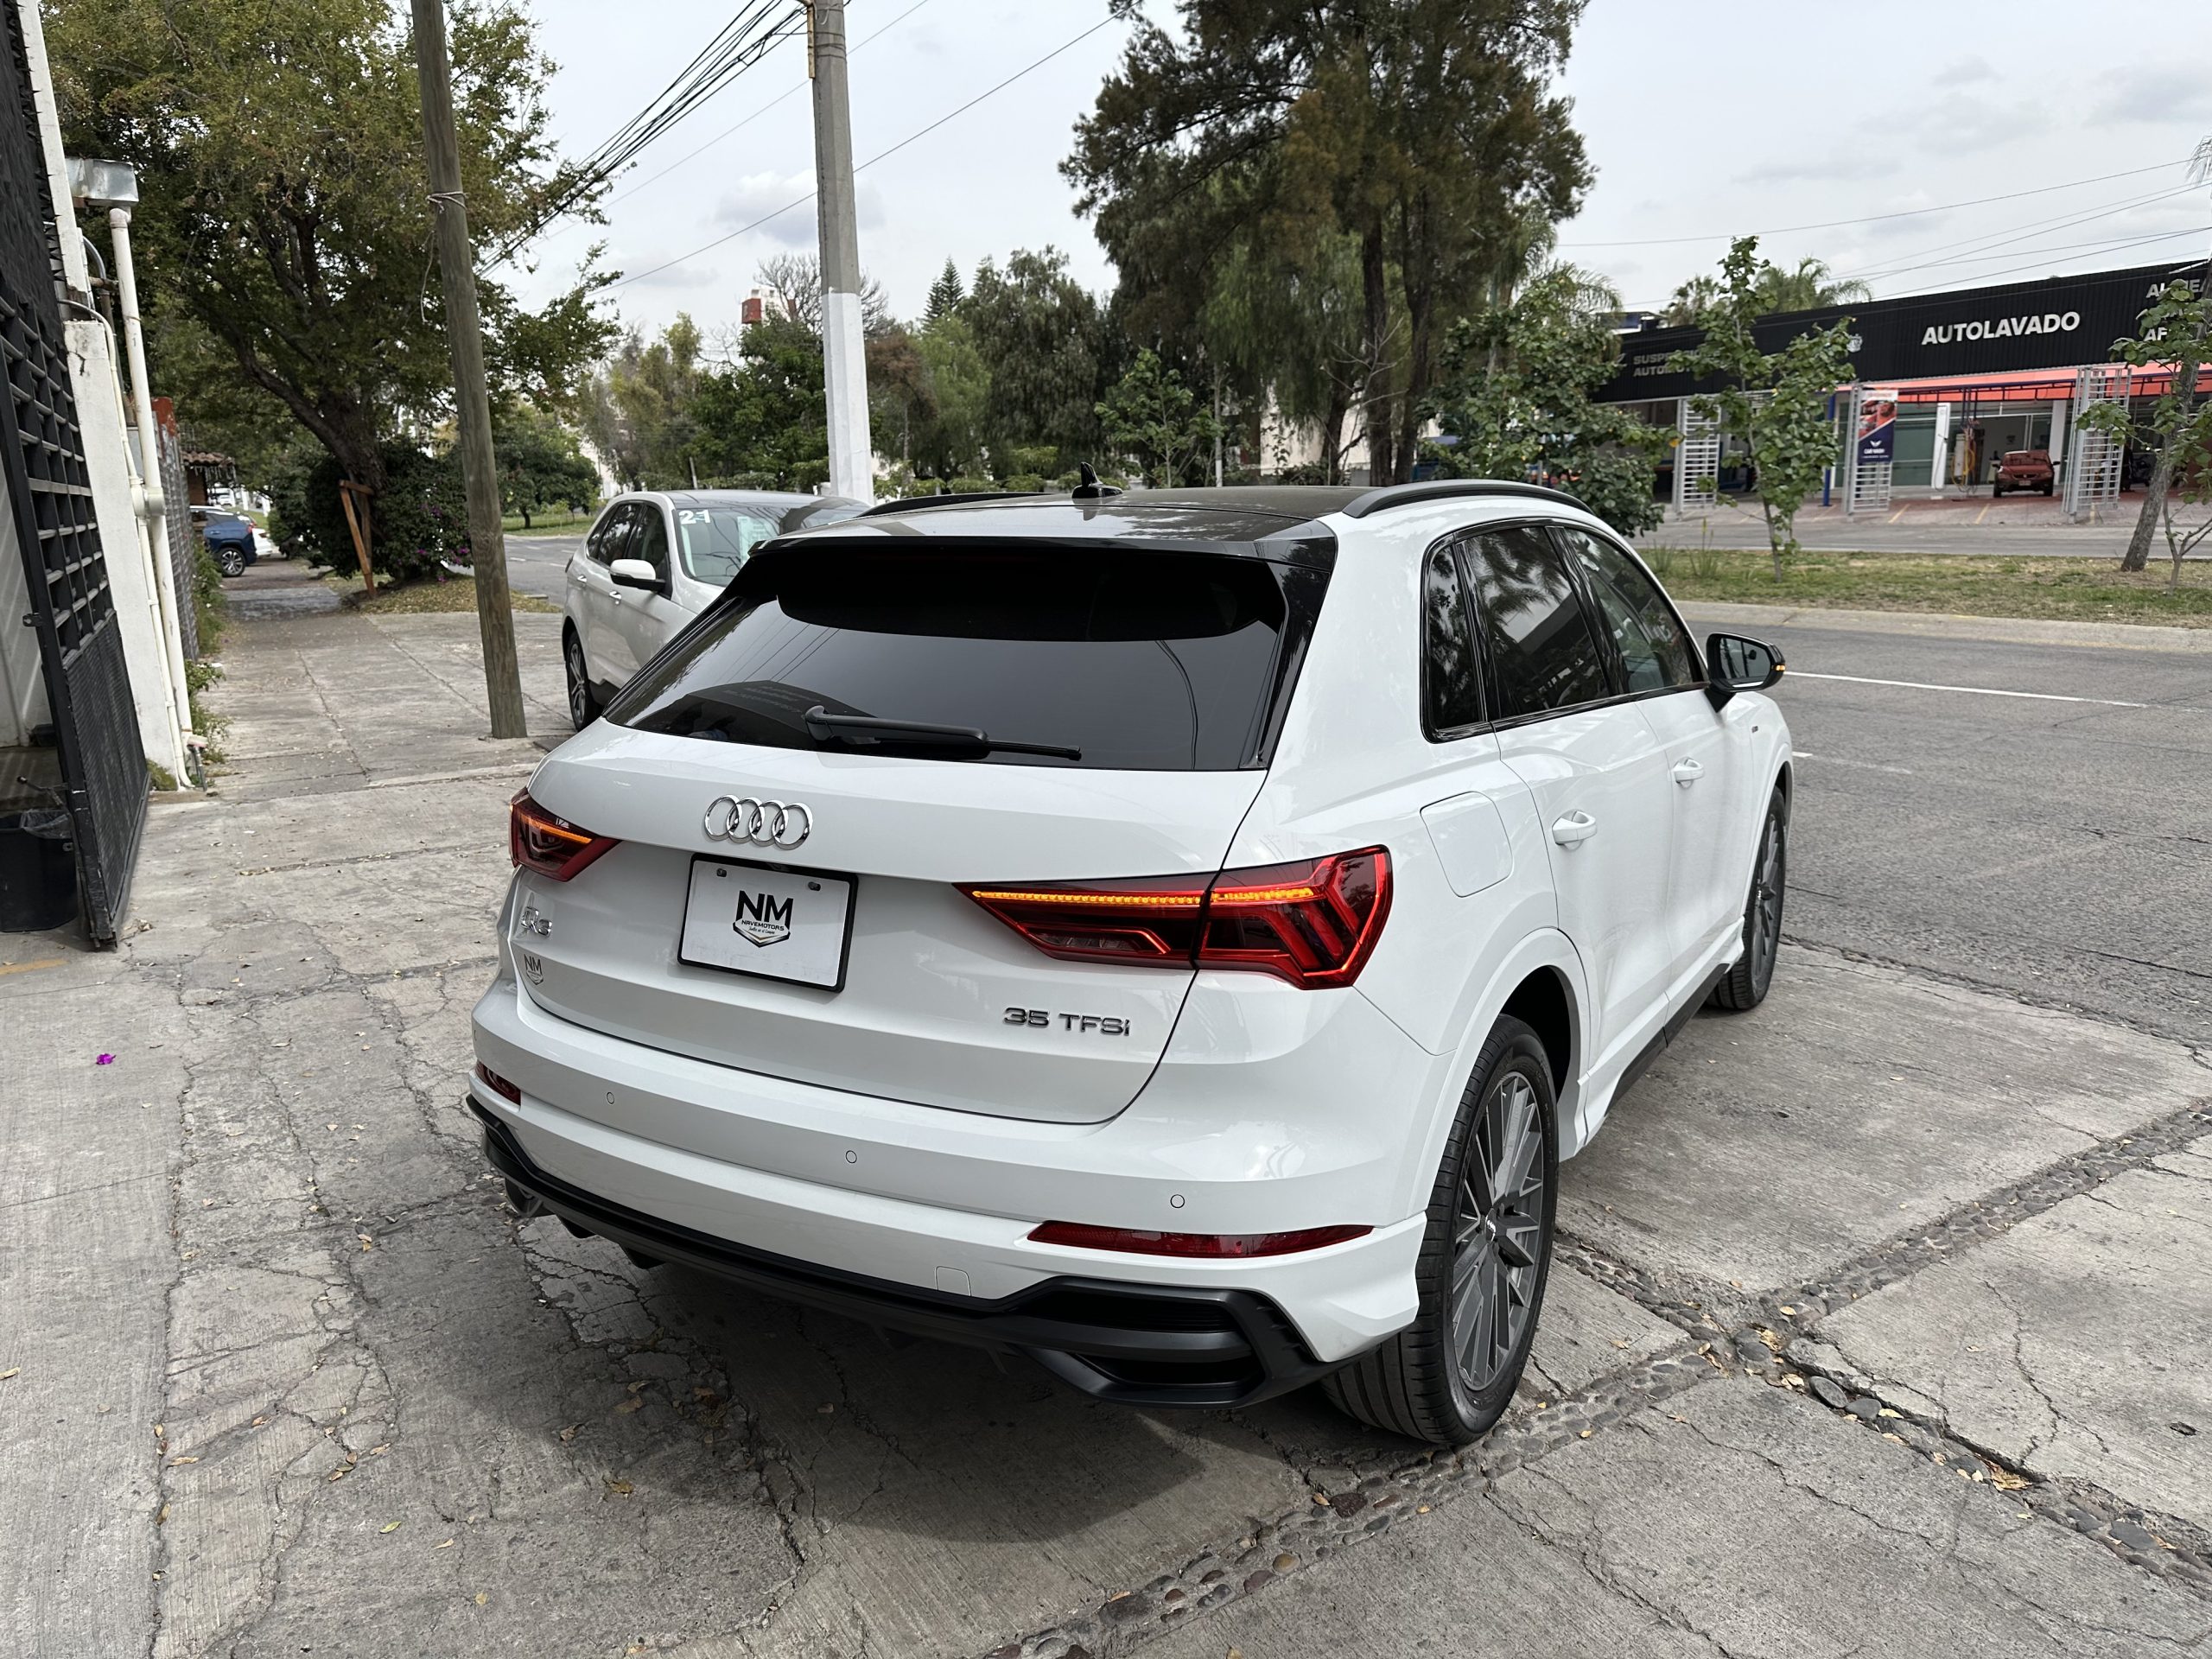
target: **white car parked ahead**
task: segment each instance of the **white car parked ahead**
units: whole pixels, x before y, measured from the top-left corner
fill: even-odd
[[[853,517],[866,505],[841,498],[756,491],[702,490],[671,493],[630,493],[609,501],[566,568],[563,645],[569,713],[579,731],[596,717],[607,699],[725,588],[758,545],[783,533]]]
[[[615,1242],[639,1264],[676,1261],[868,1323],[1027,1355],[1092,1395],[1144,1405],[1237,1406],[1314,1380],[1370,1423],[1443,1443],[1478,1436],[1507,1405],[1528,1356],[1547,1279],[1560,1163],[1588,1143],[1620,1091],[1701,1005],[1749,1008],[1766,994],[1780,936],[1792,772],[1771,649],[1719,634],[1700,652],[1649,569],[1596,518],[1549,490],[1471,480],[1376,489],[1287,487],[891,504],[760,550],[715,603],[517,795],[498,976],[476,1008],[470,1103],[515,1205]]]

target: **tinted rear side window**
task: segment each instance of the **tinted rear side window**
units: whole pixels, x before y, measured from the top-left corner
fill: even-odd
[[[883,741],[872,749],[927,759],[1135,770],[1233,770],[1261,763],[1319,604],[1325,574],[1249,557],[1118,549],[1103,556],[1053,547],[950,545],[899,550],[806,539],[760,554],[741,569],[724,601],[648,666],[609,709],[609,718],[637,729],[766,747],[850,752],[852,742],[809,731],[808,710],[982,729],[994,739],[1080,749],[1080,760]]]
[[[1541,529],[1521,526],[1480,532],[1470,540],[1469,572],[1475,584],[1501,706],[1496,717],[1508,719],[1556,711],[1605,698],[1611,694],[1603,658],[1558,548]]]

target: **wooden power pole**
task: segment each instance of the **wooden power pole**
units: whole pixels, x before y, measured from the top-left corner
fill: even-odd
[[[474,574],[493,738],[521,738],[527,735],[513,629],[494,456],[492,443],[483,344],[454,126],[443,0],[412,0],[412,17],[426,151],[454,383],[461,453],[466,488]]]

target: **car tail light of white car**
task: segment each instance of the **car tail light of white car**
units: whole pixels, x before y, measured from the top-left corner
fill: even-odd
[[[1047,955],[1061,959],[1181,968],[1212,967],[1263,972],[1306,989],[1351,986],[1372,953],[1389,913],[1391,892],[1390,861],[1386,849],[1372,847],[1294,863],[1227,870],[1211,876],[963,887],[967,895]]]
[[[511,802],[510,835],[511,862],[517,868],[525,868],[556,881],[567,881],[619,843],[613,838],[597,836],[547,810],[532,798],[526,789],[518,792]]]

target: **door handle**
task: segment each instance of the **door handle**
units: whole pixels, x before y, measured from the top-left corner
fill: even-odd
[[[1674,765],[1672,771],[1674,780],[1679,785],[1686,787],[1694,783],[1703,775],[1705,769],[1702,763],[1693,758],[1686,758]]]
[[[1555,820],[1552,829],[1553,840],[1562,847],[1573,847],[1594,835],[1598,827],[1595,819],[1579,809]]]
[[[615,592],[611,594],[613,603],[617,607],[624,605],[624,601],[620,592]]]

